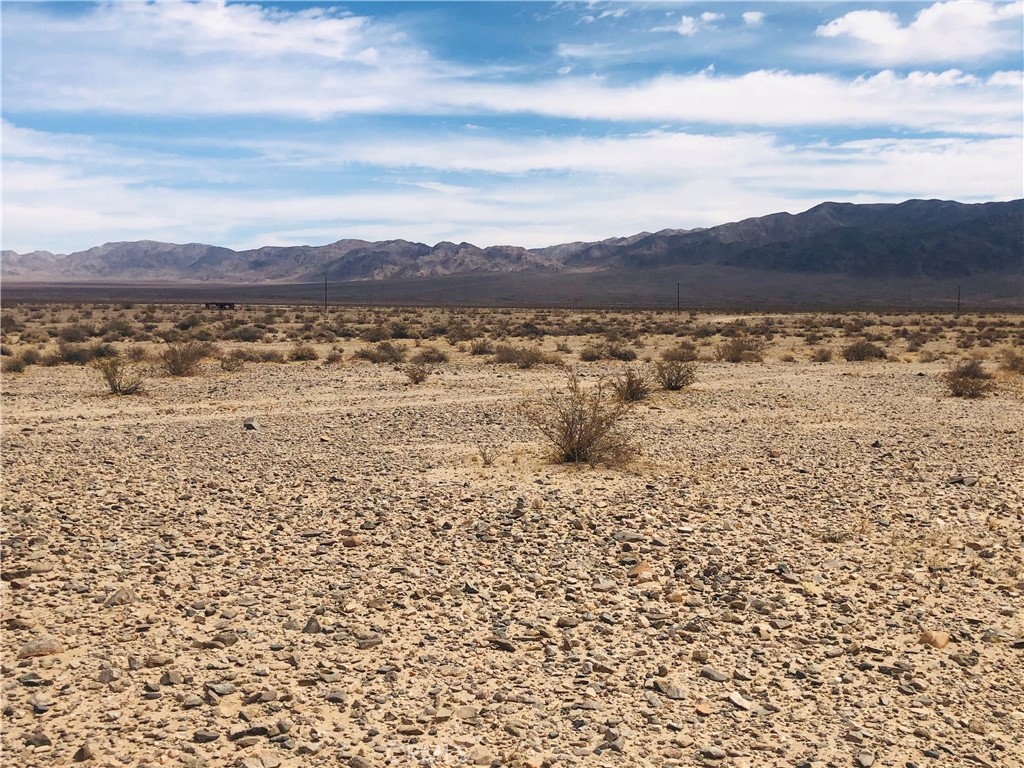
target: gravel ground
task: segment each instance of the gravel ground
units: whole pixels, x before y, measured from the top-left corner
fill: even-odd
[[[11,766],[108,765],[378,766],[382,765],[621,766],[1024,766],[1024,501],[1024,415],[1019,378],[1003,381],[996,395],[971,402],[944,396],[938,362],[701,364],[697,384],[679,393],[657,392],[627,416],[642,442],[642,456],[627,468],[561,466],[546,462],[541,438],[517,414],[516,403],[564,385],[565,373],[552,365],[522,371],[462,355],[414,387],[396,367],[366,363],[251,365],[230,374],[209,363],[195,379],[150,378],[142,397],[103,396],[96,371],[79,367],[31,368],[3,381],[3,758]],[[622,363],[578,364],[587,386]],[[498,448],[492,466],[481,461],[480,445]]]

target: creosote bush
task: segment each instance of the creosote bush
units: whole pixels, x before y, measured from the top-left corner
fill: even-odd
[[[678,391],[690,385],[696,380],[697,366],[695,362],[672,359],[655,363],[655,377],[663,388],[670,391]]]
[[[631,367],[627,367],[612,383],[612,388],[617,398],[623,402],[628,403],[640,401],[648,397],[652,389],[650,378],[642,370],[638,370]]]
[[[297,344],[290,355],[290,361],[311,361],[319,359],[319,355],[314,347],[308,344]]]
[[[486,336],[473,340],[469,350],[471,355],[477,356],[484,355],[491,355],[494,351],[494,345]]]
[[[833,357],[833,349],[830,347],[818,347],[813,350],[811,357],[812,362],[821,363],[826,363],[831,361]]]
[[[427,345],[418,350],[411,360],[414,364],[436,364],[448,362],[449,358],[448,354],[436,347],[431,345]]]
[[[509,345],[497,345],[494,350],[494,362],[501,364],[513,364],[522,369],[529,369],[541,364],[558,364],[562,361],[557,356],[544,353],[541,349],[534,347],[517,347]]]
[[[984,370],[980,360],[974,359],[960,361],[955,364],[941,376],[948,387],[952,396],[967,398],[978,398],[994,389],[995,385],[992,374]]]
[[[886,352],[884,348],[865,339],[860,339],[842,348],[841,353],[845,360],[850,362],[859,361],[865,361],[886,358]]]
[[[359,359],[364,359],[374,363],[398,363],[404,361],[406,356],[406,352],[405,348],[389,341],[382,341],[371,347],[365,347],[360,349],[355,352],[355,357]]]
[[[93,364],[101,374],[111,394],[118,396],[127,396],[141,393],[143,389],[143,379],[141,374],[130,370],[121,358],[115,357],[109,357],[96,360]]]
[[[404,370],[405,373],[411,384],[418,384],[423,382],[429,377],[429,370],[423,364],[417,363],[410,363]]]
[[[661,352],[661,359],[667,362],[691,362],[697,360],[698,356],[698,349],[696,345],[688,341],[683,341],[672,347]]]
[[[1004,349],[1000,355],[1000,368],[1007,372],[1020,374],[1024,373],[1024,353],[1013,349]]]
[[[552,457],[555,462],[619,465],[626,463],[639,452],[633,431],[627,428],[623,421],[629,410],[629,404],[611,396],[605,383],[601,382],[589,391],[584,389],[575,373],[569,373],[566,392],[550,390],[534,400],[528,400],[520,405],[520,412],[524,419],[539,431],[552,448]]]
[[[178,377],[186,377],[195,375],[198,371],[200,362],[210,351],[207,345],[193,341],[169,344],[159,355],[159,365],[169,376]]]
[[[736,363],[747,362],[762,362],[765,348],[764,340],[741,336],[737,336],[721,343],[716,347],[714,355],[716,360],[724,362]]]
[[[4,373],[21,373],[25,371],[27,364],[23,356],[17,356],[5,357],[0,364],[0,370]]]

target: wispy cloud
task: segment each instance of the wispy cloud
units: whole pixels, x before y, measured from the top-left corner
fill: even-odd
[[[658,26],[651,29],[655,32],[675,32],[683,36],[690,37],[705,29],[713,29],[715,22],[719,21],[725,18],[724,14],[713,12],[705,12],[697,16],[683,15],[677,24],[664,26]]]
[[[909,24],[904,25],[895,12],[872,9],[852,11],[816,28],[818,37],[839,39],[850,43],[844,51],[847,55],[877,64],[922,63],[984,58],[1008,51],[1020,49],[1024,2],[995,3],[984,0],[949,0],[937,3],[918,12]]]
[[[538,5],[535,13],[517,15],[511,6],[494,6],[504,26],[485,38],[448,5],[321,7],[211,3],[4,4],[3,245],[20,250],[73,250],[114,239],[196,240],[234,246],[361,237],[542,245],[671,227],[705,226],[779,210],[800,210],[827,198],[869,202],[927,196],[973,200],[1018,198],[1024,189],[1024,76],[1020,70],[1021,42],[1004,34],[1020,26],[1020,5],[964,0],[882,12],[877,7],[829,18],[829,6],[800,5],[777,10],[732,12],[718,5],[688,13],[637,4]],[[939,40],[957,43],[941,66],[932,66],[926,52]],[[650,29],[668,20],[667,35]]]

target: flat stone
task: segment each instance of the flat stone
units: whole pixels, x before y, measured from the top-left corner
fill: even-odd
[[[51,636],[41,636],[29,641],[19,650],[17,658],[22,659],[52,655],[63,653],[65,650],[64,646],[55,638]]]
[[[654,684],[655,689],[670,699],[675,700],[681,700],[686,698],[686,692],[682,685],[670,679],[655,679]]]
[[[700,671],[700,676],[715,682],[725,682],[729,680],[729,676],[713,668],[710,666],[704,666]]]
[[[220,738],[220,734],[216,732],[208,730],[198,730],[194,732],[193,739],[196,743],[209,743],[215,741]]]

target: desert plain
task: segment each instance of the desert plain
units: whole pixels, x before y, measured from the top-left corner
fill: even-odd
[[[226,311],[167,305],[22,305],[3,309],[2,758],[10,766],[574,766],[1024,766],[1024,385],[1020,372],[1024,319],[1019,315],[750,314],[397,308],[242,307]],[[652,381],[650,394],[623,410],[620,426],[635,440],[635,456],[610,463],[559,463],[529,414],[559,401],[572,370],[588,393],[620,380],[627,368]],[[943,377],[955,361],[979,359],[995,387],[980,398],[952,397]],[[691,350],[696,379],[676,392],[653,382],[656,362],[680,347]],[[113,396],[94,362],[116,356],[143,382],[138,394]],[[192,375],[168,375],[163,355],[188,343],[200,352]],[[859,340],[882,349],[885,357],[847,361],[842,351]],[[719,351],[737,338],[753,342],[736,363]],[[501,345],[537,354],[496,356]],[[410,365],[426,349],[417,383]]]

